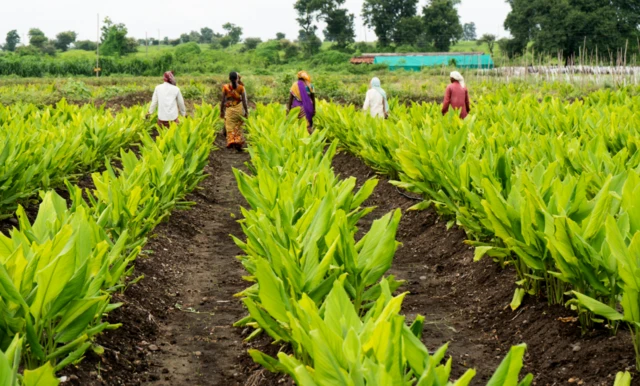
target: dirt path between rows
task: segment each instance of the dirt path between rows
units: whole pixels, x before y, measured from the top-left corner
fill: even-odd
[[[224,138],[218,138],[216,145],[221,149],[211,153],[206,172],[210,175],[188,199],[197,203],[191,210],[174,212],[168,221],[157,228],[156,234],[145,247],[148,255],[136,261],[135,277],[144,275],[143,279],[115,297],[114,301],[122,301],[124,306],[108,315],[111,323],[124,323],[121,328],[101,335],[97,342],[106,349],[101,357],[90,352],[78,368],[68,368],[63,371],[72,385],[190,385],[244,385],[247,378],[277,380],[283,378],[266,375],[251,359],[246,352],[251,346],[270,352],[275,348],[265,337],[247,345],[242,341],[248,332],[232,327],[233,323],[247,314],[242,304],[234,295],[249,286],[241,279],[246,272],[236,258],[240,251],[229,235],[233,234],[242,237],[242,230],[237,221],[241,217],[240,206],[246,203],[237,188],[232,168],[243,168],[250,155],[224,149]]]

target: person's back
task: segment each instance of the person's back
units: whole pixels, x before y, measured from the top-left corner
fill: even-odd
[[[177,120],[180,114],[185,115],[186,113],[183,98],[179,88],[169,83],[165,82],[155,88],[152,106],[157,104],[158,112],[158,120],[168,122]]]
[[[468,89],[460,83],[464,81],[460,74],[456,72],[453,72],[451,78],[451,84],[448,85],[446,89],[444,102],[442,111],[443,115],[447,113],[450,107],[460,110],[460,116],[463,120],[467,116],[470,111],[470,102]]]
[[[384,97],[377,90],[372,88],[368,90],[366,94],[365,103],[363,109],[365,110],[369,110],[371,117],[385,117],[385,112]]]
[[[465,118],[469,113],[470,108],[469,103],[469,92],[466,88],[461,86],[459,82],[454,82],[447,86],[447,90],[445,94],[444,105],[441,113],[445,114],[449,111],[449,107],[460,110],[460,118]]]
[[[372,117],[376,117],[387,118],[389,113],[389,107],[386,92],[382,89],[380,79],[374,76],[370,83],[370,87],[366,94],[365,102],[362,110],[368,111]]]

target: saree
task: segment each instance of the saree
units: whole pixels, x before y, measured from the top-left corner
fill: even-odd
[[[292,109],[298,107],[300,108],[299,119],[305,118],[307,122],[308,131],[311,132],[313,125],[313,119],[315,114],[315,110],[310,95],[313,91],[313,85],[311,85],[310,81],[298,80],[291,88],[291,93],[293,97]]]
[[[244,92],[244,88],[241,84],[235,89],[229,84],[224,86],[223,90],[226,99],[225,108],[225,126],[227,134],[227,148],[241,148],[245,143],[243,131],[244,122],[244,108],[242,104],[242,100]]]

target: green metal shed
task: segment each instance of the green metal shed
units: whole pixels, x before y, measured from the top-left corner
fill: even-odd
[[[366,54],[362,56],[369,58],[374,57],[373,64],[385,64],[389,65],[390,70],[405,69],[405,70],[418,71],[425,67],[449,66],[454,61],[457,68],[472,69],[489,69],[494,68],[494,63],[490,55],[487,55],[481,52],[469,52],[463,53],[449,52],[447,53],[414,53],[392,54]]]

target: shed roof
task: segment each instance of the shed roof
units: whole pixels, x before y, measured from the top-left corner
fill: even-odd
[[[353,57],[350,62],[353,64],[373,64],[375,59],[374,57]]]

